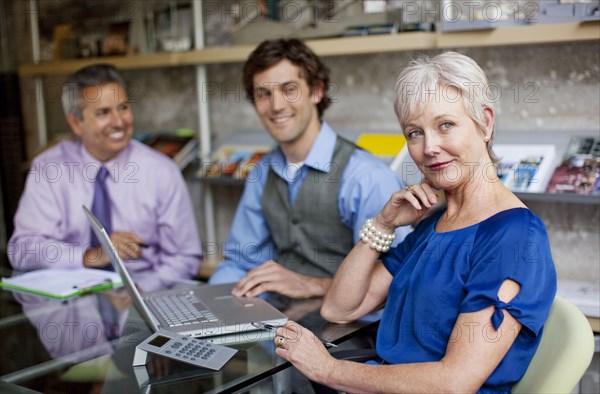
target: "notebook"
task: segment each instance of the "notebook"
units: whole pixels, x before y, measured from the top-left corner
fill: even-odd
[[[87,207],[83,206],[84,211],[90,222],[92,228],[121,278],[125,288],[129,291],[134,303],[149,326],[155,333],[159,328],[185,335],[206,338],[214,337],[211,341],[217,343],[241,342],[245,340],[257,340],[256,328],[251,321],[261,321],[274,325],[283,325],[288,318],[265,300],[258,298],[235,297],[230,294],[234,283],[215,285],[195,285],[183,288],[141,294],[138,290],[104,228]],[[251,331],[255,332],[239,335]]]
[[[0,286],[6,289],[32,293],[48,297],[57,298],[66,298],[73,297],[104,290],[114,287],[118,287],[122,285],[120,276],[115,272],[88,268],[72,269],[47,268],[32,271],[8,278],[2,278]]]

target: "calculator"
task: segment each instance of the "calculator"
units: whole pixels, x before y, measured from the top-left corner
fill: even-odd
[[[199,339],[182,335],[162,329],[159,330],[140,343],[136,348],[133,362],[133,366],[141,366],[147,364],[148,353],[154,354],[199,367],[214,370],[220,370],[235,354],[238,350],[221,345],[212,343]]]

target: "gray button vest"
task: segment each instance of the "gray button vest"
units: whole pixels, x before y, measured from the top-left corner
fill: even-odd
[[[262,198],[262,207],[275,244],[275,261],[287,268],[302,274],[319,277],[332,277],[343,260],[354,245],[353,230],[341,222],[338,204],[338,197],[341,179],[348,161],[357,147],[350,142],[338,136],[333,154],[330,172],[326,173],[307,167],[308,171],[299,189],[293,206],[291,207],[287,182],[270,170]]]

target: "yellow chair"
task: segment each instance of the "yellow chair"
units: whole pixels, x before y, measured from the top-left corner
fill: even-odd
[[[589,322],[577,307],[564,299],[556,296],[548,318],[545,324],[540,344],[524,376],[512,389],[513,394],[571,393],[591,363],[595,347],[593,333]],[[348,349],[331,353],[336,358],[359,362],[363,362],[376,357],[375,349]],[[316,393],[335,393],[337,392],[319,385],[315,385]]]
[[[554,301],[547,321],[544,327],[540,344],[524,376],[513,388],[512,393],[517,394],[522,393],[526,394],[543,393],[570,393],[577,384],[590,364],[594,351],[594,337],[589,322],[577,307],[564,299],[557,296]]]

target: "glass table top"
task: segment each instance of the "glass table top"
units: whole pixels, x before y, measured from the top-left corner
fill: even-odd
[[[11,388],[24,388],[39,392],[84,393],[150,393],[190,391],[214,393],[239,391],[289,368],[289,364],[275,354],[272,333],[261,331],[242,333],[227,345],[239,351],[219,372],[190,366],[161,357],[151,357],[145,366],[131,367],[136,345],[151,335],[151,331],[134,307],[124,289],[116,289],[64,300],[53,299],[26,293],[0,290],[0,351],[2,358],[0,365],[0,389],[5,392]],[[275,296],[267,299],[290,318],[312,330],[322,339],[339,344],[360,335],[376,318],[340,325],[327,322],[319,316],[320,299],[294,300]]]

